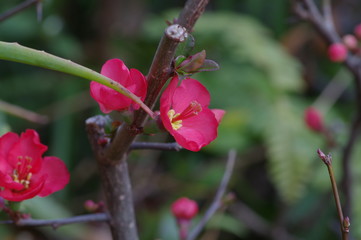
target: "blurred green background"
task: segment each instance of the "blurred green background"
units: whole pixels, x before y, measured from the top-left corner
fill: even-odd
[[[326,56],[326,44],[311,26],[300,21],[293,15],[290,1],[284,0],[263,1],[259,0],[212,0],[206,12],[197,23],[193,35],[196,41],[194,53],[206,49],[208,58],[219,63],[221,69],[216,72],[199,73],[193,76],[204,84],[211,92],[213,108],[221,108],[227,111],[220,127],[218,139],[198,153],[188,152],[166,152],[142,150],[131,153],[129,162],[140,238],[144,240],[158,239],[177,240],[176,224],[169,211],[170,204],[179,197],[186,196],[195,200],[200,204],[202,214],[210,204],[223,174],[228,150],[236,149],[239,154],[229,188],[236,196],[234,203],[219,212],[207,226],[200,240],[226,240],[290,239],[327,240],[340,239],[337,217],[326,168],[317,157],[316,150],[320,148],[332,152],[337,179],[342,179],[340,161],[342,149],[347,139],[347,131],[356,108],[350,74],[339,64],[331,63]],[[136,68],[146,75],[167,21],[176,18],[185,1],[145,0],[43,0],[43,20],[38,23],[34,6],[0,23],[0,40],[18,43],[66,58],[98,71],[107,59],[120,58],[131,68]],[[49,121],[45,124],[31,122],[0,110],[0,132],[4,133],[10,130],[19,133],[28,128],[36,129],[40,134],[42,142],[49,146],[48,154],[63,158],[71,172],[71,182],[64,190],[46,198],[36,198],[25,202],[23,208],[35,218],[58,218],[86,213],[83,207],[84,200],[102,201],[102,194],[96,165],[85,131],[85,119],[100,113],[96,102],[89,96],[89,82],[68,75],[10,62],[0,61],[0,100],[19,106],[47,117]],[[2,225],[0,229],[0,239],[80,239],[111,239],[106,224],[75,224],[54,230],[50,228],[21,228]],[[333,1],[336,24],[340,34],[352,33],[353,28],[360,20],[361,3],[356,0],[340,1]],[[359,165],[361,146],[358,141],[353,156],[353,192],[354,204],[351,219],[352,236],[361,240],[361,206],[355,201],[361,197],[361,169]],[[313,104],[325,114],[325,121],[336,141],[336,146],[329,149],[325,137],[308,129],[303,120],[304,109]],[[318,98],[326,86],[335,81],[346,87],[339,99],[334,95]],[[139,140],[152,141],[174,141],[166,133],[143,137]],[[0,12],[6,11],[22,1],[1,1]],[[1,213],[1,218],[6,219],[5,214]]]

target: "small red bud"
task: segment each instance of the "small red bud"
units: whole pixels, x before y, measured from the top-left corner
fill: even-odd
[[[361,39],[361,23],[359,24],[354,28],[354,32],[355,36],[359,39]]]
[[[309,107],[305,110],[304,115],[304,120],[307,126],[312,130],[316,132],[322,132],[324,128],[323,117],[321,113],[316,109],[312,107]]]
[[[86,200],[84,203],[84,207],[87,211],[92,212],[96,212],[98,210],[99,206],[100,205],[96,203],[92,200]]]
[[[328,56],[331,61],[336,62],[343,62],[346,58],[348,53],[347,49],[344,44],[340,43],[334,43],[330,45],[328,49]]]
[[[198,206],[196,202],[190,199],[183,197],[177,200],[172,204],[171,209],[172,213],[177,219],[182,220],[189,220],[193,218],[198,212]]]
[[[109,138],[99,138],[97,142],[98,144],[99,145],[103,147],[107,145],[109,141]]]
[[[349,34],[344,36],[343,35],[342,41],[343,43],[348,49],[353,50],[357,50],[358,46],[358,41],[354,35]]]

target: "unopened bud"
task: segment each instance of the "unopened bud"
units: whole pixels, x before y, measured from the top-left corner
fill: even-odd
[[[176,69],[185,73],[194,73],[198,71],[203,65],[206,58],[206,52],[207,51],[203,50],[191,56],[190,56],[183,61]]]
[[[357,50],[358,46],[358,41],[354,35],[349,34],[344,36],[343,35],[342,41],[343,43],[348,49],[353,50]]]
[[[306,109],[304,113],[304,120],[307,126],[312,130],[316,132],[321,132],[324,130],[324,126],[323,117],[321,113],[316,109],[312,107],[310,107]]]
[[[340,43],[334,43],[330,45],[328,49],[328,56],[331,61],[336,62],[343,62],[347,57],[348,52],[347,49],[344,44]]]
[[[87,211],[92,212],[96,212],[99,208],[99,204],[96,203],[92,200],[86,200],[84,203],[84,207]]]
[[[198,206],[196,202],[190,199],[183,197],[181,198],[180,198],[173,203],[171,207],[172,214],[174,215],[177,220],[189,220],[193,218],[198,212]]]
[[[318,148],[317,152],[320,158],[326,165],[330,165],[332,162],[332,158],[331,154],[326,155],[319,149]]]

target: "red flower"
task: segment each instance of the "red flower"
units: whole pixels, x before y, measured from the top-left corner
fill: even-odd
[[[192,200],[185,197],[181,197],[183,198],[180,198],[173,203],[171,207],[172,214],[179,220],[189,220],[193,218],[198,212],[198,206],[196,202]]]
[[[160,101],[160,108],[161,118],[164,126],[180,145],[185,148],[192,151],[198,151],[203,147],[207,145],[217,137],[217,128],[225,112],[218,109],[210,110],[208,106],[210,102],[210,95],[206,88],[198,81],[190,78],[183,80],[178,87],[179,78],[176,76],[171,81],[169,85],[162,95]]]
[[[69,181],[70,176],[64,163],[59,158],[51,156],[42,158],[42,154],[47,150],[47,146],[40,143],[39,137],[36,131],[27,129],[25,133],[22,133],[20,137],[15,133],[10,132],[0,137],[0,196],[10,201],[20,201],[32,198],[36,196],[44,197],[64,188]]]
[[[324,123],[322,114],[316,109],[312,107],[309,107],[305,110],[304,115],[304,120],[307,126],[312,130],[316,132],[322,132],[324,129]]]
[[[121,84],[134,94],[141,98],[142,102],[146,96],[147,88],[147,84],[145,78],[142,73],[135,69],[128,69],[124,63],[119,59],[111,59],[106,62],[102,67],[101,74]],[[133,102],[131,99],[112,89],[99,83],[92,81],[90,85],[90,91],[91,95],[98,103],[102,112],[104,113],[108,113],[114,110],[119,111],[127,109],[131,106],[135,109],[139,109],[139,105]]]

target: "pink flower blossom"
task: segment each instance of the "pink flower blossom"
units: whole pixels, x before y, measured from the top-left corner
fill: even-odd
[[[330,45],[328,49],[328,56],[331,61],[336,62],[343,62],[346,58],[348,53],[347,49],[344,44],[340,43],[334,43]]]
[[[324,124],[322,114],[316,109],[312,107],[309,107],[305,110],[304,115],[304,119],[307,126],[312,130],[316,132],[322,132],[324,128]]]
[[[64,188],[69,181],[70,176],[64,163],[59,158],[51,156],[42,158],[43,153],[47,150],[47,146],[40,143],[39,137],[36,131],[28,129],[23,133],[20,136],[15,133],[10,132],[0,137],[0,197],[10,201],[20,201],[32,198],[36,196],[44,197],[49,195]]]
[[[124,62],[119,59],[111,59],[106,62],[102,67],[101,74],[119,83],[125,87],[130,91],[139,97],[143,101],[146,95],[147,91],[147,83],[142,73],[136,69],[128,69],[124,63]],[[91,95],[98,103],[102,112],[104,113],[108,113],[114,110],[119,111],[129,109],[130,106],[134,109],[139,109],[139,105],[133,102],[131,99],[112,89],[99,83],[92,81],[90,85],[90,91]]]
[[[206,88],[201,83],[194,79],[190,78],[184,79],[178,87],[179,78],[176,76],[171,81],[167,88],[163,93],[160,100],[160,107],[161,119],[164,126],[175,139],[180,146],[192,151],[198,151],[203,147],[207,145],[217,137],[217,128],[225,112],[222,110],[216,109],[210,110],[208,106],[210,102],[210,95]]]
[[[171,207],[172,214],[174,215],[177,220],[189,220],[193,218],[198,212],[198,206],[196,202],[188,198],[184,197],[180,198],[173,203]]]

